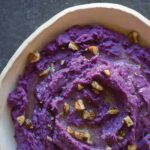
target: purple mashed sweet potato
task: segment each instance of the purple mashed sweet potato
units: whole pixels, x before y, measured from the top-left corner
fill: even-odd
[[[11,114],[15,129],[15,136],[17,143],[17,150],[150,150],[150,48],[140,46],[138,42],[138,37],[131,34],[130,39],[126,36],[101,26],[74,26],[59,36],[40,51],[30,54],[29,62],[26,67],[23,75],[20,76],[15,90],[9,94],[8,102],[11,107]]]

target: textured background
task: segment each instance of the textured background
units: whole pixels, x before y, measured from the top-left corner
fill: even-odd
[[[65,8],[81,4],[97,2],[108,2],[122,4],[138,11],[149,19],[150,19],[150,0],[0,0],[0,53],[0,71],[3,71],[2,70],[10,58],[16,50],[18,47],[23,41],[25,39],[39,26],[48,19],[57,13]]]

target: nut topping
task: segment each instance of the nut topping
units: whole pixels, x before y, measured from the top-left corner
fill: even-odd
[[[125,132],[124,131],[120,131],[118,137],[119,140],[123,140],[125,136]]]
[[[98,95],[100,94],[100,91],[97,90],[93,88],[94,89],[92,89],[95,94]]]
[[[99,91],[103,91],[104,90],[103,86],[102,86],[96,81],[92,81],[91,86],[95,89]]]
[[[65,60],[61,60],[60,64],[63,65],[65,64]]]
[[[54,63],[51,63],[51,72],[55,72],[55,67]]]
[[[130,32],[128,36],[130,40],[131,39],[134,43],[139,43],[138,32],[134,31],[133,31],[131,32]]]
[[[30,119],[26,119],[25,122],[27,128],[32,129],[33,129],[32,121]]]
[[[52,122],[55,118],[53,117],[51,117]]]
[[[83,119],[88,120],[93,120],[96,116],[95,112],[91,110],[89,111],[85,110],[83,113]]]
[[[47,124],[47,127],[50,129],[48,130],[52,130],[52,128],[51,124]]]
[[[84,89],[84,86],[82,84],[78,84],[77,86],[78,90],[80,90]]]
[[[34,63],[40,60],[41,57],[39,52],[33,52],[29,54],[29,59],[30,63]]]
[[[138,76],[138,73],[136,72],[133,73],[135,74],[133,75]]]
[[[69,104],[65,102],[63,107],[64,113],[64,114],[68,114],[70,109],[70,108]]]
[[[72,42],[69,42],[68,48],[69,48],[75,51],[79,50],[79,46],[74,42],[70,41]]]
[[[87,132],[75,131],[74,133],[74,137],[79,140],[84,141],[89,144],[92,144],[91,137],[91,135]]]
[[[74,107],[76,111],[80,111],[85,110],[85,106],[82,99],[80,99],[76,101]]]
[[[130,145],[128,145],[128,149],[126,150],[137,150],[137,146],[134,144]]]
[[[79,131],[75,130],[69,126],[66,128],[66,129],[68,133],[74,137],[75,138],[79,140],[84,141],[89,144],[92,144],[91,138],[91,134],[90,136],[89,132],[86,131],[82,132],[84,131]]]
[[[106,150],[112,150],[112,148],[110,146],[106,146]]]
[[[119,112],[120,111],[116,108],[112,108],[108,110],[108,114],[113,115],[117,115]]]
[[[22,126],[25,121],[25,116],[23,115],[20,116],[19,117],[18,115],[17,120],[20,126]]]
[[[47,136],[47,140],[51,142],[52,140],[53,139],[49,136]]]
[[[39,76],[43,76],[48,75],[48,74],[50,71],[51,70],[49,66],[48,68],[40,73]]]
[[[55,67],[53,63],[52,63],[50,67],[49,67],[45,70],[40,73],[39,76],[43,76],[48,75],[50,71],[53,72],[55,71]]]
[[[91,136],[89,132],[85,131],[84,134],[84,141],[85,139],[86,143],[91,144],[93,143],[91,139]]]
[[[66,129],[69,134],[72,135],[74,134],[74,130],[69,126],[68,125],[67,129]]]
[[[95,55],[98,55],[99,54],[99,50],[97,46],[90,46],[86,49],[88,49],[88,51]]]
[[[124,122],[128,125],[126,126],[130,127],[134,125],[134,123],[130,117],[131,116],[126,116],[124,119]]]
[[[79,140],[83,140],[84,136],[84,133],[79,131],[75,131],[74,134],[75,138],[77,138]]]
[[[107,69],[106,68],[103,72],[105,76],[110,77],[111,75],[110,70]]]

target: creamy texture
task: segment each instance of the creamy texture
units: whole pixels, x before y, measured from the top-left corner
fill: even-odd
[[[75,26],[60,35],[53,41],[40,51],[40,60],[28,64],[25,69],[24,74],[19,77],[15,91],[9,93],[8,102],[12,109],[11,113],[15,128],[15,135],[18,150],[104,150],[109,147],[113,150],[125,150],[132,146],[136,147],[140,150],[150,150],[150,61],[150,49],[136,44],[129,40],[127,36],[115,32],[101,26]],[[84,139],[79,139],[73,134],[76,131],[90,134],[90,140]],[[75,109],[75,104],[78,100],[82,100],[84,107],[80,110]],[[86,119],[87,116],[82,117],[85,110],[94,112],[91,119]],[[91,46],[96,46],[98,52],[94,53],[88,49]],[[94,80],[98,84],[99,90],[95,90],[92,84]],[[68,112],[64,113],[64,102],[69,105]],[[43,70],[47,70],[47,75],[40,74]],[[71,127],[73,133],[67,131],[67,127]],[[72,41],[74,48],[69,44]],[[18,119],[22,119],[21,125]],[[24,116],[21,118],[17,117]]]

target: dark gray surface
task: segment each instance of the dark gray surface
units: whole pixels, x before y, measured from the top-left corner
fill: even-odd
[[[138,11],[148,18],[150,19],[150,0],[0,0],[0,70],[1,72],[10,58],[22,42],[25,39],[39,26],[44,22],[55,14],[67,7],[73,6],[81,4],[97,2],[108,2],[122,4]]]

